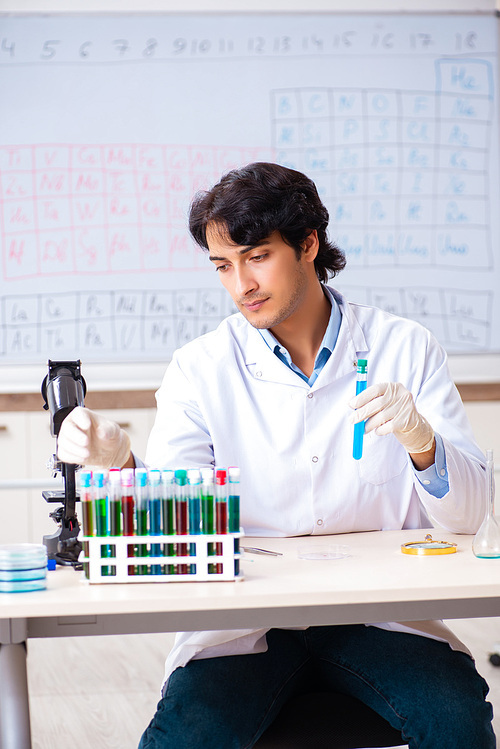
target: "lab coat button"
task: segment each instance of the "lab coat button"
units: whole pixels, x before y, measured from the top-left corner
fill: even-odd
[[[257,371],[256,373],[256,377],[260,377],[258,378],[262,377],[262,373],[261,371]]]
[[[313,393],[308,393],[307,397],[310,399],[314,398],[313,397]]]
[[[312,458],[312,462],[316,463],[319,460],[317,456],[313,456]]]
[[[318,519],[317,521],[317,525],[320,526],[324,525],[323,524],[323,520],[322,519]]]

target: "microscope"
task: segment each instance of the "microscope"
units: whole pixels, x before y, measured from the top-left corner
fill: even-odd
[[[86,383],[81,374],[80,361],[56,361],[48,360],[48,373],[42,383],[41,390],[44,401],[44,409],[50,411],[51,421],[51,434],[56,437],[56,450],[47,465],[54,472],[54,476],[58,473],[62,474],[64,485],[64,491],[43,491],[42,496],[49,503],[62,503],[59,507],[48,515],[58,524],[58,529],[53,534],[43,536],[43,542],[47,548],[48,558],[56,560],[58,564],[79,567],[78,559],[83,546],[78,538],[80,528],[76,513],[75,505],[79,498],[76,493],[76,470],[77,466],[59,461],[57,457],[57,439],[63,420],[76,406],[84,406],[84,399],[86,392]]]

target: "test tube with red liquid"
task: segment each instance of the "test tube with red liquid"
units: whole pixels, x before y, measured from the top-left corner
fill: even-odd
[[[228,515],[227,492],[227,471],[224,469],[216,469],[216,488],[215,497],[216,529],[216,534],[226,534],[228,527]],[[216,555],[222,555],[223,551],[223,543],[216,543]],[[223,563],[216,563],[216,572],[221,575],[223,571]]]
[[[135,533],[135,501],[134,494],[135,474],[133,468],[121,470],[122,503],[123,521],[123,536],[133,536]],[[134,557],[134,547],[131,543],[128,547],[127,556]],[[135,571],[134,567],[129,565],[128,569],[129,575],[134,575]]]

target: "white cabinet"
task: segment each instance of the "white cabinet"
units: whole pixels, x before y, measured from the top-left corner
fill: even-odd
[[[23,478],[27,476],[28,466],[26,446],[27,442],[27,426],[28,414],[24,413],[9,412],[0,414],[0,462],[1,468],[0,477],[5,480]],[[29,540],[27,536],[28,530],[28,506],[26,490],[9,489],[0,492],[0,543]]]
[[[488,448],[494,450],[494,460],[496,465],[500,467],[500,401],[482,402],[469,401],[465,403],[465,408],[476,439],[481,450],[485,453]]]

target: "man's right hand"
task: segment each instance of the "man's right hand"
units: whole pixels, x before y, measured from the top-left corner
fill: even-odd
[[[81,465],[90,465],[105,468],[125,466],[131,457],[130,448],[130,439],[124,430],[116,423],[84,407],[76,407],[69,414],[62,423],[58,437],[57,448],[57,457],[63,462]]]

